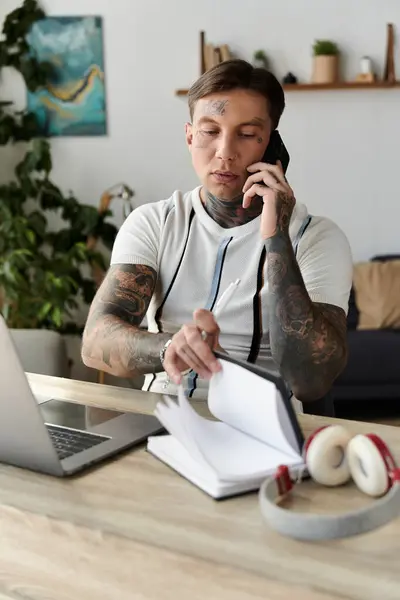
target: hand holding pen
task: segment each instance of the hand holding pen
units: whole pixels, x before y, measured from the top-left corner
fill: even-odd
[[[209,379],[213,373],[220,371],[221,367],[213,352],[219,345],[219,334],[220,330],[216,318],[221,315],[223,310],[231,299],[241,281],[239,279],[231,283],[221,296],[214,308],[213,312],[203,309],[195,310],[194,315],[194,322],[184,325],[173,337],[171,342],[166,351],[163,366],[169,377],[176,385],[182,382],[182,372],[192,369],[202,378]]]

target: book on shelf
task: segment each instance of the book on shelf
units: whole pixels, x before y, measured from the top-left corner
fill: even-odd
[[[211,43],[205,43],[203,50],[205,70],[207,71],[213,67],[223,62],[231,59],[231,53],[228,45],[224,44],[220,46],[215,46]]]
[[[208,407],[213,418],[206,418],[198,414],[186,397],[183,387],[179,386],[178,397],[166,396],[156,405],[155,414],[166,430],[166,434],[149,437],[147,447],[149,452],[212,497],[218,499],[257,490],[265,478],[274,474],[279,465],[286,464],[294,478],[304,471],[304,463],[302,453],[304,438],[288,393],[282,379],[265,370],[221,353],[215,353],[222,367],[221,371],[212,375],[209,385]]]

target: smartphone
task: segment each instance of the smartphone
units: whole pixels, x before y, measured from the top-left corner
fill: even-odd
[[[276,164],[277,160],[280,160],[284,172],[285,174],[289,164],[290,158],[289,154],[283,142],[278,130],[274,130],[271,134],[269,142],[265,152],[261,161],[266,162],[270,164]]]

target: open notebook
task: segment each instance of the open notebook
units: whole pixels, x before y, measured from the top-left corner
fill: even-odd
[[[294,477],[304,466],[302,451],[304,439],[288,394],[282,380],[262,369],[220,353],[216,353],[222,367],[220,372],[211,377],[207,405],[217,421],[201,417],[188,401],[181,385],[177,399],[165,395],[155,408],[155,414],[169,434],[149,437],[147,450],[215,499],[258,489],[265,478],[274,473],[279,464],[287,464]]]

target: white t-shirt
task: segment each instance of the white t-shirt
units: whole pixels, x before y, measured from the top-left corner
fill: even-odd
[[[231,282],[240,279],[238,288],[218,319],[221,332],[220,345],[231,355],[277,372],[270,350],[266,299],[268,292],[266,251],[259,232],[261,216],[239,227],[222,228],[206,212],[200,200],[200,186],[187,193],[177,191],[168,199],[138,207],[127,218],[116,236],[110,264],[144,264],[156,270],[159,277],[146,316],[148,331],[176,333],[184,323],[192,322],[194,310],[200,308],[211,309]],[[349,243],[341,229],[328,218],[309,215],[305,205],[296,203],[291,220],[289,233],[307,291],[312,301],[327,303],[342,307],[347,314],[348,300],[352,282],[352,258]],[[143,389],[176,395],[176,387],[164,373],[146,375]],[[185,376],[189,397],[207,398],[208,383],[192,372]]]

